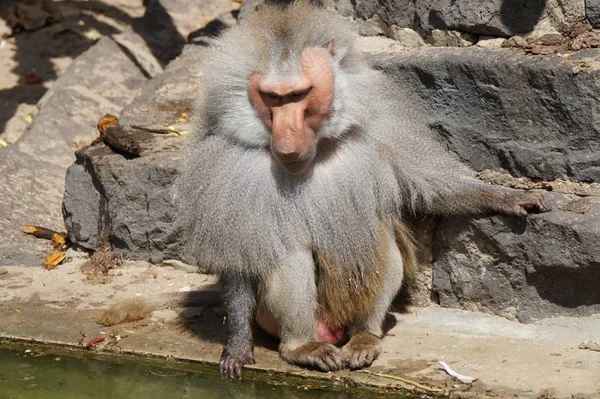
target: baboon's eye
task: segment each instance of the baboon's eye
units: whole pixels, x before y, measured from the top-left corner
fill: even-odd
[[[305,90],[294,92],[290,94],[290,98],[295,101],[296,101],[303,98],[308,94],[311,89],[310,88]]]
[[[267,92],[261,92],[261,94],[265,99],[266,100],[271,103],[279,103],[283,101],[283,97],[280,96],[276,94]]]

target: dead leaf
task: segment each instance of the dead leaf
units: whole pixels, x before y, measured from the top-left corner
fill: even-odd
[[[43,227],[30,225],[22,225],[22,231],[27,234],[33,235],[37,238],[51,240],[54,247],[58,249],[65,249],[69,246],[69,242],[67,234],[54,231]]]
[[[46,270],[51,270],[55,268],[64,260],[66,255],[66,251],[56,251],[49,255],[48,255],[44,261],[43,265]]]
[[[42,82],[42,79],[36,75],[32,73],[29,73],[25,75],[25,83],[28,84],[38,84]]]
[[[85,346],[87,348],[91,348],[96,345],[106,340],[105,339],[104,337],[98,337],[88,341]]]
[[[119,121],[117,117],[113,115],[109,114],[105,114],[98,122],[97,124],[97,128],[101,135],[107,134],[106,133],[107,129],[113,127],[119,127]]]

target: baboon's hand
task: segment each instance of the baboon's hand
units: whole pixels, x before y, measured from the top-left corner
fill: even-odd
[[[502,210],[508,215],[525,217],[529,213],[540,213],[552,211],[552,206],[547,201],[544,194],[536,192],[522,192],[522,191],[511,195],[506,198],[505,203]]]
[[[229,353],[229,351],[226,346],[222,353],[220,361],[220,373],[223,378],[234,378],[241,379],[242,375],[242,369],[244,365],[249,364],[255,364],[255,359],[252,350],[240,354],[234,355]]]

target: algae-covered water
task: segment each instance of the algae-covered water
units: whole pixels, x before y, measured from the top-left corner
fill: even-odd
[[[158,365],[156,361],[133,360],[123,361],[118,355],[99,359],[95,356],[74,357],[47,353],[39,350],[15,349],[4,349],[0,347],[0,399],[63,399],[108,398],[145,399],[196,398],[200,399],[223,398],[257,399],[282,398],[304,398],[333,399],[350,398],[365,399],[383,396],[365,390],[337,391],[330,384],[306,380],[297,380],[292,383],[282,380],[275,385],[248,377],[242,381],[222,381],[216,373],[217,366],[198,366],[192,371],[184,367],[166,368]]]

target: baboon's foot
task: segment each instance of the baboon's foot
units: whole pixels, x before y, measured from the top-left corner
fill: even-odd
[[[226,345],[222,353],[220,361],[220,372],[223,378],[236,378],[241,379],[243,366],[247,364],[255,364],[255,360],[252,348],[238,351],[229,349]]]
[[[527,216],[528,213],[540,213],[552,211],[552,206],[547,201],[543,193],[533,192],[519,192],[509,196],[505,200],[505,202],[502,207],[503,212],[509,215],[522,217]]]
[[[326,342],[310,342],[290,350],[284,344],[280,348],[280,354],[282,358],[290,363],[301,366],[317,369],[323,371],[336,371],[345,368],[345,362],[339,349],[333,345]]]
[[[381,351],[381,339],[372,334],[364,332],[354,335],[346,345],[342,349],[342,354],[350,369],[358,369],[370,366],[380,353]]]

